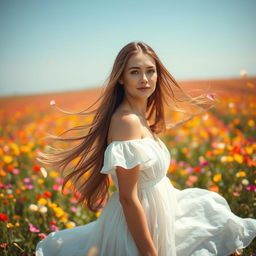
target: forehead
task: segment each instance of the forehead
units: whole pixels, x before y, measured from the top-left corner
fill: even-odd
[[[151,66],[155,66],[155,60],[149,55],[141,52],[136,54],[135,54],[130,57],[127,63],[126,67],[128,68],[134,66],[144,67]]]

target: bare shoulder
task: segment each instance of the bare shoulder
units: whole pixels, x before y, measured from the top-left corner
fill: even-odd
[[[118,112],[115,112],[112,116],[109,128],[108,137],[108,143],[115,140],[123,140],[140,139],[141,137],[141,126],[140,121],[137,115],[132,113],[129,113],[122,111]]]

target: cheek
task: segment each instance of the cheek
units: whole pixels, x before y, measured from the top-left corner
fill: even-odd
[[[128,76],[126,79],[126,83],[131,85],[137,82],[138,78],[135,77],[137,76]]]

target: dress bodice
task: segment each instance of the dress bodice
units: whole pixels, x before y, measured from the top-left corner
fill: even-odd
[[[140,139],[127,140],[121,141],[112,141],[107,147],[104,153],[104,163],[100,173],[106,174],[110,174],[118,190],[118,181],[116,175],[116,166],[120,166],[127,169],[131,169],[140,163],[140,172],[138,184],[138,188],[144,188],[151,184],[155,183],[165,177],[169,167],[171,157],[169,152],[166,146],[160,138],[159,143],[152,138],[147,137]]]

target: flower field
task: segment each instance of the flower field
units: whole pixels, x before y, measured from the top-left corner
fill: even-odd
[[[48,109],[35,104],[16,109],[11,114],[9,108],[1,109],[0,146],[0,255],[33,255],[36,244],[50,232],[82,225],[98,218],[102,211],[95,214],[77,204],[78,195],[72,193],[70,186],[61,193],[62,178],[57,170],[44,168],[35,160],[37,151],[42,150],[47,146],[47,142],[41,139],[48,134],[59,134],[68,128],[87,122],[91,122],[90,118],[84,120],[79,116],[70,115],[63,117]],[[195,117],[179,129],[169,130],[162,139],[170,149],[171,159],[168,175],[174,186],[180,189],[191,187],[199,187],[214,191],[225,197],[234,213],[239,216],[256,218],[256,98],[256,94],[229,93],[219,99],[221,100],[217,107],[204,114]],[[250,246],[243,251],[243,255],[255,255],[256,249],[256,240]],[[245,88],[256,88],[253,83],[244,83]],[[111,180],[110,194],[116,189]]]

